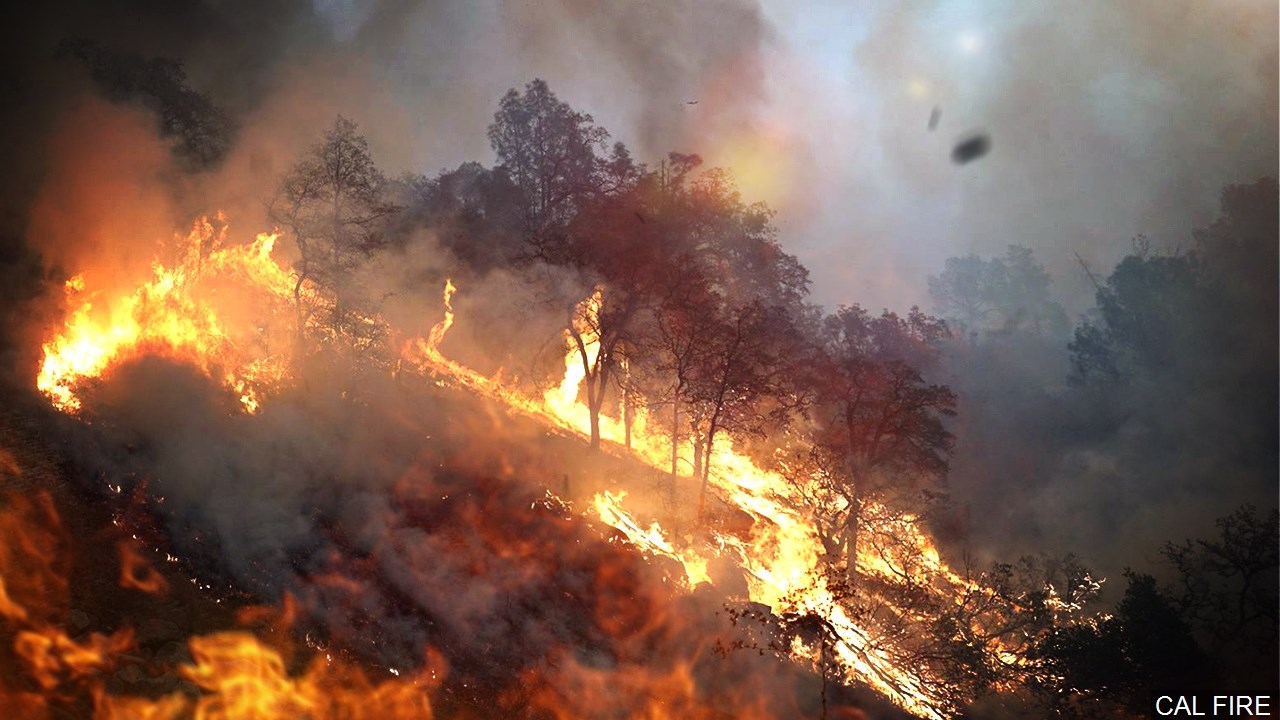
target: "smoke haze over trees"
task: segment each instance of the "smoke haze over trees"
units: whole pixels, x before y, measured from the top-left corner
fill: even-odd
[[[781,88],[777,73],[807,65],[794,52],[813,27],[779,7],[732,2],[589,6],[568,0],[539,9],[323,3],[195,3],[142,11],[112,1],[10,23],[5,50],[3,147],[11,164],[0,183],[0,361],[5,386],[29,392],[43,331],[57,322],[73,257],[134,273],[150,264],[156,240],[219,208],[244,233],[277,228],[293,275],[295,362],[315,395],[262,418],[279,447],[227,425],[221,396],[180,371],[144,364],[103,396],[102,433],[127,456],[92,461],[198,478],[211,466],[247,493],[246,508],[218,501],[212,480],[162,486],[175,528],[219,528],[229,548],[209,565],[262,593],[288,590],[300,563],[325,567],[340,527],[374,528],[384,508],[361,487],[425,467],[412,446],[414,431],[457,440],[468,435],[400,401],[391,374],[403,342],[437,322],[445,277],[455,279],[458,324],[440,350],[537,397],[557,383],[568,345],[581,369],[593,451],[603,446],[601,422],[622,422],[628,443],[639,414],[674,444],[660,511],[705,533],[730,532],[735,519],[707,489],[719,449],[733,445],[782,472],[823,478],[807,501],[821,522],[824,561],[845,578],[838,599],[872,613],[887,596],[918,612],[892,628],[945,641],[908,649],[957,675],[985,638],[969,636],[973,617],[995,614],[1047,671],[1028,684],[1034,702],[1068,718],[1074,710],[1047,699],[1074,693],[1135,711],[1154,687],[1214,673],[1267,681],[1276,641],[1276,484],[1280,463],[1275,51],[1273,7],[1239,1],[1222,12],[1231,22],[1154,6],[1082,10],[1058,33],[1040,3],[994,20],[967,77],[928,50],[951,17],[877,8],[862,18],[829,67]],[[947,557],[997,568],[959,609],[932,604],[910,586],[862,587],[854,565],[858,544],[886,541],[860,532],[862,507],[873,501],[933,528]],[[998,140],[991,157],[956,169],[915,120],[921,98],[945,103],[943,118],[986,123]],[[533,627],[484,628],[505,609],[463,618],[472,658],[490,641],[542,651]],[[433,629],[389,605],[369,611],[408,634],[381,659],[408,659]],[[982,668],[963,678],[975,697],[998,687],[1007,668]],[[1100,592],[1113,617],[1075,624],[1073,614]],[[361,426],[385,410],[406,424],[386,439]],[[805,101],[837,84],[860,84],[866,97]],[[336,521],[322,533],[294,523],[299,507]],[[532,524],[571,536],[552,506]],[[134,396],[162,384],[176,389],[156,407]],[[1174,40],[1208,29],[1203,48],[1181,52]],[[422,599],[434,619],[450,613],[444,596]],[[426,574],[444,584],[465,573],[461,564]],[[335,481],[332,491],[295,478],[313,471]],[[346,598],[311,598],[318,606],[344,612]],[[527,500],[501,491],[493,502],[505,510]],[[559,457],[536,457],[539,483]],[[305,466],[292,466],[308,447],[325,448]],[[784,618],[786,632],[824,633]],[[464,492],[450,476],[431,491]],[[356,455],[380,456],[386,463],[361,468]],[[363,618],[337,624],[355,637]],[[459,499],[469,513],[486,499]]]

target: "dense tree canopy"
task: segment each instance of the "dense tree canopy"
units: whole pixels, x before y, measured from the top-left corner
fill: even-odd
[[[524,94],[512,89],[502,99],[488,131],[489,140],[499,162],[498,166],[519,189],[526,238],[537,255],[555,260],[564,228],[587,199],[601,197],[622,189],[634,176],[635,168],[624,146],[617,144],[607,159],[601,156],[609,136],[606,130],[595,125],[592,116],[574,110],[552,92],[544,80],[536,79],[526,85]]]
[[[947,386],[928,383],[921,371],[936,365],[939,342],[946,333],[945,324],[914,309],[905,317],[886,311],[877,317],[854,305],[823,319],[807,382],[814,398],[811,412],[814,418],[813,444],[828,461],[836,489],[845,501],[843,538],[849,573],[854,575],[860,516],[866,499],[883,497],[887,491],[924,487],[946,474],[953,438],[943,420],[955,413],[956,396]]]

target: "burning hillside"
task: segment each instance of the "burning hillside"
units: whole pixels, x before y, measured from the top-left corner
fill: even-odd
[[[176,249],[177,264],[155,263],[152,279],[113,298],[94,289],[92,272],[68,284],[70,313],[63,329],[47,342],[38,386],[54,407],[85,420],[100,490],[116,497],[112,532],[143,536],[154,552],[121,554],[121,587],[161,595],[169,582],[142,559],[163,549],[177,573],[213,595],[284,603],[279,609],[241,609],[240,619],[272,617],[274,647],[239,628],[190,637],[184,652],[144,670],[185,678],[187,690],[138,698],[101,678],[123,666],[136,643],[127,619],[111,634],[70,641],[54,616],[33,625],[26,605],[46,603],[35,589],[68,582],[55,568],[70,557],[18,557],[7,594],[18,659],[45,692],[91,697],[98,716],[145,710],[160,718],[196,713],[282,717],[306,711],[322,718],[369,697],[408,717],[437,705],[479,707],[492,700],[507,713],[561,717],[785,717],[819,713],[809,667],[836,686],[866,684],[915,714],[939,718],[957,708],[965,692],[944,666],[921,663],[904,633],[931,613],[962,615],[980,655],[970,661],[1020,674],[1027,637],[1010,620],[1023,609],[947,567],[913,517],[867,504],[857,572],[868,604],[858,604],[827,567],[819,522],[802,500],[821,482],[766,471],[725,442],[703,459],[717,503],[746,522],[678,534],[630,514],[625,491],[601,491],[578,512],[538,486],[555,489],[555,466],[526,454],[520,467],[497,445],[476,442],[496,433],[459,410],[470,396],[564,438],[590,439],[592,419],[578,389],[599,358],[601,291],[576,306],[561,378],[539,399],[445,358],[439,347],[455,322],[453,282],[445,283],[443,318],[422,337],[405,342],[401,359],[367,384],[363,403],[326,408],[309,399],[290,369],[289,305],[306,301],[309,318],[323,315],[324,293],[276,264],[271,234],[246,245],[229,244],[226,231],[202,219]],[[643,397],[628,426],[603,415],[598,432],[610,453],[663,478],[668,459],[693,452],[650,428]],[[64,531],[46,499],[13,505],[18,537]],[[351,431],[337,451],[315,457],[305,438],[331,421]],[[768,693],[739,680],[757,674],[773,675]],[[937,600],[902,601],[899,585]],[[444,427],[417,403],[451,414]],[[392,676],[375,684],[360,667]],[[37,709],[48,698],[36,692],[28,701]],[[236,521],[219,506],[240,506]]]
[[[98,298],[86,273],[64,329],[47,344],[41,386],[49,402],[89,423],[80,439],[95,449],[100,478],[89,494],[107,497],[111,525],[92,530],[120,549],[118,559],[77,544],[43,491],[8,498],[5,534],[16,541],[3,569],[6,624],[12,637],[6,700],[32,718],[62,709],[102,717],[426,717],[442,706],[446,716],[651,717],[789,717],[812,699],[749,691],[740,678],[780,672],[774,653],[716,653],[717,643],[769,643],[731,626],[708,594],[690,595],[682,573],[647,563],[620,534],[592,527],[551,495],[540,496],[526,485],[493,478],[492,460],[474,452],[464,430],[430,451],[410,442],[449,431],[406,408],[376,421],[398,426],[356,442],[382,444],[360,482],[327,463],[308,468],[333,485],[306,489],[330,498],[312,498],[292,539],[273,537],[263,546],[245,532],[278,533],[267,526],[227,529],[216,511],[195,518],[191,488],[173,477],[204,470],[160,459],[200,444],[212,454],[290,438],[273,434],[280,412],[304,412],[283,373],[249,404],[241,370],[274,360],[262,338],[264,316],[251,317],[247,349],[221,298],[263,298],[267,309],[290,288],[261,282],[279,277],[267,235],[245,248],[227,247],[200,221],[176,270],[157,264],[154,279],[114,300]],[[110,633],[77,633],[80,610],[70,611],[74,568],[85,562],[119,567],[117,587],[105,595],[128,598],[129,615],[93,623],[115,626]],[[186,641],[170,632],[162,654],[144,630],[175,585],[241,610],[218,609],[189,627]],[[289,512],[273,494],[246,498],[244,485],[282,482],[269,468],[247,461],[208,490],[255,513]],[[151,391],[179,396],[167,410],[144,422],[137,413],[157,413],[154,403],[137,399]],[[800,668],[782,671],[799,687],[813,683]],[[277,598],[275,609],[244,604],[252,598]],[[14,459],[6,470],[15,481],[28,472]],[[126,438],[126,456],[106,459]],[[615,510],[614,523],[632,522]]]
[[[289,343],[267,336],[265,318],[287,308],[296,283],[270,256],[278,236],[265,233],[246,246],[226,246],[226,224],[217,229],[208,219],[200,219],[172,254],[177,257],[169,266],[157,260],[153,266],[153,278],[124,295],[112,297],[109,290],[93,286],[102,280],[76,275],[66,282],[67,301],[73,309],[62,331],[46,345],[37,386],[58,409],[74,412],[81,407],[72,387],[101,376],[113,366],[142,355],[162,355],[194,364],[206,373],[218,373],[225,384],[239,394],[240,401],[249,412],[256,410],[260,391],[282,381],[287,366]]]
[[[685,151],[638,157],[538,78],[501,96],[486,133],[493,160],[421,176],[413,151],[378,167],[394,124],[330,113],[350,98],[222,106],[190,85],[182,65],[70,39],[57,46],[76,99],[53,109],[41,171],[18,208],[25,255],[0,254],[0,272],[25,262],[21,312],[0,315],[0,380],[16,400],[0,414],[0,713],[22,718],[464,718],[597,719],[1123,717],[1141,715],[1153,693],[1183,683],[1268,691],[1275,633],[1276,512],[1244,505],[1218,521],[1219,538],[1164,545],[1165,576],[1128,571],[1122,597],[1102,613],[1103,581],[1073,556],[969,545],[977,524],[1041,503],[1038,512],[1071,504],[1037,484],[1073,472],[1086,479],[1132,477],[1156,438],[1173,448],[1185,434],[1167,390],[1187,378],[1218,378],[1187,401],[1210,409],[1199,424],[1260,414],[1267,401],[1238,391],[1274,370],[1274,357],[1240,351],[1224,364],[1175,350],[1195,346],[1250,347],[1257,333],[1232,331],[1203,305],[1242,315],[1264,294],[1244,238],[1275,236],[1255,209],[1274,199],[1274,181],[1234,191],[1193,252],[1163,256],[1143,242],[1105,279],[1086,267],[1099,307],[1074,330],[1032,250],[1012,245],[1002,258],[952,258],[927,287],[937,314],[818,303],[807,268],[783,246],[784,218],[751,193],[817,211],[821,187],[805,183],[800,123],[703,115],[695,139],[725,168]],[[1179,453],[1206,458],[1178,475],[1220,474],[1224,499],[1256,479],[1269,438],[1258,423],[1223,450],[1198,441]],[[721,58],[732,70],[680,110],[723,113],[749,63]],[[974,175],[1017,159],[1017,137],[1002,130],[999,158],[949,170]],[[1016,479],[1043,494],[972,504]],[[1030,371],[1001,354],[1033,347],[1045,365]],[[1002,394],[1004,375],[1028,385],[1014,408]],[[463,143],[446,123],[432,143]],[[984,485],[987,457],[1006,459]],[[950,494],[958,468],[968,496]]]

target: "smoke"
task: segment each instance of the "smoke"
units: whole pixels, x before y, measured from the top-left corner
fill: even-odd
[[[800,124],[821,165],[810,172],[822,205],[809,217],[787,218],[792,250],[813,270],[816,299],[828,304],[857,302],[901,308],[921,301],[925,276],[938,273],[947,256],[1000,254],[1008,243],[1032,247],[1055,277],[1059,300],[1073,313],[1088,307],[1092,291],[1073,259],[1077,252],[1096,269],[1110,268],[1128,249],[1129,238],[1144,232],[1160,247],[1188,247],[1190,230],[1212,219],[1221,187],[1274,174],[1277,151],[1277,11],[1274,3],[1246,0],[1212,5],[1180,0],[1173,2],[1079,3],[1068,9],[1054,3],[950,3],[904,6],[898,3],[784,18],[788,35],[810,43],[788,46],[789,53],[825,58],[826,72],[813,78],[789,73],[791,84],[803,84],[777,112]],[[993,151],[981,161],[958,167],[948,161],[952,142],[971,129],[984,129],[993,140]],[[936,132],[927,128],[934,107],[941,112]],[[851,39],[822,28],[849,27]]]
[[[29,213],[29,238],[43,250],[49,263],[70,273],[89,267],[106,277],[137,278],[155,255],[156,240],[169,237],[180,226],[169,187],[180,179],[167,148],[155,135],[152,118],[142,111],[114,106],[85,94],[51,128],[48,143],[49,167]]]
[[[489,415],[481,402],[452,389],[439,393],[425,380],[371,381],[356,404],[314,390],[287,392],[254,416],[235,412],[235,397],[196,370],[154,356],[120,364],[85,396],[91,424],[65,421],[76,470],[87,480],[103,475],[120,484],[123,498],[143,489],[148,511],[165,522],[159,539],[213,595],[277,603],[289,592],[301,608],[298,630],[328,647],[354,653],[370,665],[400,672],[418,667],[429,652],[441,652],[449,664],[446,694],[453,702],[511,716],[555,708],[580,716],[625,713],[655,701],[690,717],[728,708],[769,717],[816,716],[817,678],[773,654],[766,626],[730,620],[716,591],[688,594],[673,587],[684,571],[678,564],[647,561],[540,492],[566,469],[585,477],[608,476],[608,466],[566,463],[564,454],[581,455],[580,442],[547,436],[540,425]],[[832,689],[831,703],[849,696]]]
[[[341,113],[357,121],[385,173],[429,173],[473,159],[492,162],[484,132],[502,92],[538,77],[650,161],[668,150],[696,152],[735,171],[746,196],[776,205],[783,246],[810,267],[817,302],[903,307],[924,301],[924,280],[954,254],[996,254],[1012,242],[1032,247],[1056,277],[1059,299],[1073,312],[1087,307],[1092,290],[1073,264],[1077,252],[1096,268],[1109,268],[1140,231],[1167,248],[1190,244],[1189,230],[1211,219],[1221,187],[1274,171],[1276,152],[1276,7],[1264,0],[1209,4],[1188,0],[1060,5],[1047,3],[883,5],[796,12],[783,3],[684,0],[658,4],[559,2],[545,3],[137,2],[107,1],[29,8],[30,16],[4,25],[1,146],[9,163],[0,180],[0,285],[7,288],[0,348],[15,383],[28,388],[44,324],[58,320],[59,282],[82,268],[130,278],[150,260],[156,244],[199,214],[225,210],[239,237],[270,228],[264,205],[291,164]],[[349,439],[363,427],[330,406],[286,404],[252,421],[232,419],[205,381],[160,364],[103,386],[117,446],[142,449],[175,521],[216,534],[218,547],[185,547],[192,557],[223,561],[235,581],[279,591],[298,571],[291,558],[327,548],[308,519],[315,508],[351,528],[373,528],[386,513],[391,481],[409,475],[420,436],[464,438],[419,416],[385,451],[384,438]],[[238,128],[229,151],[216,166],[196,174],[180,169],[151,109],[101,100],[82,65],[58,52],[62,41],[80,36],[113,50],[181,61],[191,85],[231,114]],[[1049,460],[999,456],[1012,477],[1054,476],[1004,528],[1034,516],[1056,526],[1028,528],[1017,537],[1069,550],[1101,524],[1138,527],[1128,536],[1099,535],[1093,545],[1143,553],[1153,529],[1192,521],[1198,494],[1188,491],[1180,510],[1142,504],[1151,487],[1122,488],[1115,514],[1074,521],[1064,510],[1115,493],[1115,445]],[[431,236],[421,236],[386,258],[378,271],[389,317],[405,331],[426,327],[451,260]],[[459,329],[449,353],[498,361],[505,341],[526,347],[545,332],[546,318],[512,315],[532,298],[500,272],[463,286],[458,311],[486,329],[485,312],[524,328],[525,338]],[[993,137],[992,154],[961,168],[950,163],[951,141],[976,127]],[[1223,498],[1252,482],[1227,474]],[[1045,420],[1046,448],[1065,429]],[[378,407],[400,414],[406,409],[379,394]],[[1027,414],[1044,413],[1038,398],[1022,398]],[[1143,443],[1122,431],[1106,443]],[[935,132],[926,127],[934,106],[941,112]],[[413,626],[404,637],[422,640],[428,631]]]
[[[1209,7],[1191,1],[1080,5],[1067,12],[1050,4],[893,6],[796,11],[782,5],[739,2],[585,5],[567,0],[558,3],[481,5],[315,2],[137,4],[83,3],[13,23],[7,53],[21,100],[12,116],[36,120],[7,137],[42,137],[50,104],[67,82],[49,83],[47,66],[61,39],[82,36],[144,56],[166,56],[184,62],[192,84],[243,121],[233,174],[204,197],[229,211],[253,208],[251,189],[284,171],[293,155],[341,112],[361,123],[389,174],[426,172],[489,156],[484,131],[499,95],[537,75],[650,160],[671,149],[696,152],[738,171],[747,195],[778,205],[784,243],[813,270],[816,300],[904,308],[923,296],[923,279],[951,255],[997,252],[1012,241],[1031,246],[1048,263],[1067,309],[1079,311],[1088,303],[1088,285],[1073,264],[1076,252],[1099,268],[1111,265],[1139,231],[1172,247],[1211,216],[1218,188],[1268,173],[1276,156],[1276,10],[1269,2],[1245,0]],[[958,169],[946,160],[952,139],[977,126],[990,131],[996,150],[981,162]],[[934,106],[942,112],[935,133],[925,127]]]
[[[1086,564],[1114,579],[1126,566],[1160,574],[1170,569],[1158,553],[1164,542],[1218,536],[1213,521],[1249,503],[1264,512],[1274,506],[1277,465],[1277,283],[1277,196],[1274,178],[1224,191],[1219,218],[1198,232],[1194,256],[1131,257],[1114,273],[1126,316],[1105,328],[1116,347],[1143,357],[1124,365],[1122,380],[1066,386],[1068,337],[1019,331],[987,333],[951,342],[945,379],[961,397],[957,451],[949,477],[953,497],[968,507],[967,541],[991,559],[1015,555],[1027,548],[1082,554]]]
[[[342,114],[356,121],[387,176],[435,172],[471,160],[490,158],[485,131],[501,94],[540,76],[574,106],[595,113],[598,122],[650,159],[672,149],[692,150],[723,133],[747,131],[765,94],[761,51],[774,39],[760,7],[729,0],[715,3],[684,2],[644,8],[621,2],[602,6],[577,3],[481,5],[317,2],[75,3],[27,9],[25,18],[5,25],[4,147],[11,162],[0,190],[5,221],[3,268],[22,313],[5,313],[8,375],[29,375],[33,306],[47,323],[57,315],[58,292],[49,292],[69,274],[91,267],[110,273],[148,262],[154,243],[203,214],[225,211],[236,236],[270,229],[265,207],[288,168]],[[229,151],[203,172],[189,173],[164,152],[176,139],[162,136],[155,106],[136,96],[115,104],[103,102],[86,66],[67,52],[65,42],[82,39],[123,58],[169,58],[182,64],[190,87],[229,114],[236,129]]]

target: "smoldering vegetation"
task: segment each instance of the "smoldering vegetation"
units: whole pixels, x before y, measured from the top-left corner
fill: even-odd
[[[94,477],[93,494],[108,482],[107,500],[148,542],[180,559],[179,566],[207,596],[232,604],[279,604],[286,593],[296,599],[295,633],[312,638],[318,650],[353,657],[376,676],[413,671],[435,653],[444,684],[432,698],[438,716],[505,717],[567,712],[580,716],[623,716],[656,703],[695,718],[730,712],[772,717],[816,715],[820,680],[777,656],[784,643],[764,624],[735,622],[720,591],[686,592],[680,565],[643,557],[608,527],[588,523],[545,490],[570,466],[563,454],[581,455],[580,444],[451,391],[433,394],[426,386],[367,388],[361,405],[335,404],[302,392],[285,394],[254,417],[236,412],[235,398],[197,371],[164,360],[145,358],[122,366],[93,392],[90,425],[55,418],[45,435],[65,441],[75,472]],[[878,705],[876,699],[832,686],[830,704]]]

